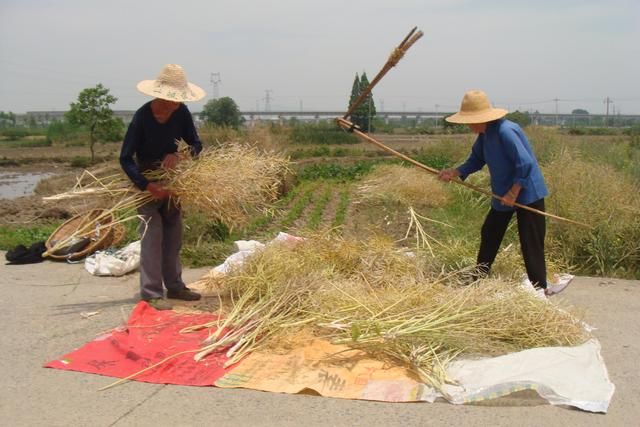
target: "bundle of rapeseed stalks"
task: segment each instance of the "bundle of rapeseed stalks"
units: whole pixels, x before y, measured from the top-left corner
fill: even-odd
[[[444,273],[431,257],[397,248],[391,240],[380,237],[361,242],[345,240],[334,235],[323,235],[308,239],[295,245],[274,243],[249,258],[245,264],[223,277],[214,280],[221,299],[219,321],[191,327],[183,332],[211,327],[211,335],[195,359],[199,359],[211,352],[226,349],[230,365],[255,349],[267,347],[272,349],[286,346],[290,337],[307,336],[322,337],[363,350],[374,356],[382,356],[403,364],[428,384],[440,388],[446,380],[444,369],[448,360],[462,353],[469,355],[493,355],[535,347],[579,344],[588,337],[579,320],[545,300],[540,300],[515,284],[486,280],[471,286],[461,286],[462,272]]]
[[[289,160],[279,154],[263,152],[252,146],[237,143],[205,148],[197,158],[191,158],[187,144],[181,141],[178,144],[178,154],[181,160],[173,170],[160,169],[143,173],[148,179],[160,182],[170,191],[175,202],[187,211],[198,211],[213,220],[224,223],[231,228],[245,224],[253,214],[267,210],[279,195],[279,189],[288,170]],[[126,175],[120,171],[106,175],[99,175],[85,170],[71,191],[46,198],[44,200],[91,199],[102,199],[102,206],[108,206],[107,212],[122,221],[122,212],[130,212],[154,199],[149,192],[139,190],[133,186]],[[126,216],[127,220],[136,216]]]

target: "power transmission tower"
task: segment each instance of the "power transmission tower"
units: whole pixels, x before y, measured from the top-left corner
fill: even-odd
[[[558,98],[554,98],[553,100],[555,103],[555,126],[558,126],[558,103],[559,99]]]
[[[271,102],[272,98],[271,96],[272,90],[267,90],[269,89],[265,90],[265,99],[264,97],[265,105],[265,110],[266,112],[270,112],[271,110]]]
[[[613,103],[613,101],[607,96],[603,102],[604,103],[606,104],[606,111],[605,126],[609,126],[609,105]]]
[[[219,85],[221,81],[220,73],[214,73],[212,72],[210,77],[210,81],[212,84],[213,91],[212,93],[212,97],[214,100],[219,98]]]

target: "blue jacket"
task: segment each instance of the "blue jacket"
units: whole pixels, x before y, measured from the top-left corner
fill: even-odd
[[[524,133],[518,124],[505,119],[501,119],[487,124],[486,131],[478,136],[472,148],[471,153],[466,162],[457,168],[463,180],[469,175],[481,169],[486,164],[490,172],[492,192],[499,196],[505,195],[514,183],[518,183],[522,188],[516,201],[521,204],[526,205],[534,202],[548,195],[548,191],[535,156]],[[513,208],[502,205],[500,200],[493,198],[491,203],[493,208],[500,211],[506,211],[513,210]]]
[[[141,190],[145,190],[149,182],[143,175],[142,172],[159,168],[162,161],[166,155],[177,151],[176,140],[182,139],[191,146],[192,155],[197,155],[202,149],[202,145],[194,125],[192,115],[186,106],[182,104],[176,109],[165,123],[160,123],[155,119],[151,110],[150,101],[136,111],[126,133],[120,155],[120,163],[123,169],[133,183]]]

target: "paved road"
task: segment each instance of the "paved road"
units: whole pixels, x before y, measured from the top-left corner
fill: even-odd
[[[515,397],[505,397],[480,406],[457,406],[445,402],[400,404],[332,399],[313,396],[257,392],[252,390],[158,385],[133,382],[102,392],[96,389],[113,382],[109,377],[41,368],[44,363],[86,343],[102,331],[110,329],[122,322],[136,302],[137,274],[119,278],[96,278],[85,272],[82,264],[45,263],[25,266],[0,266],[0,322],[2,326],[0,338],[0,376],[3,385],[0,389],[0,423],[9,426],[229,426],[379,426],[469,425],[568,426],[619,426],[638,425],[640,406],[636,403],[640,395],[640,282],[578,277],[562,295],[569,302],[585,309],[588,322],[598,328],[595,333],[602,343],[602,352],[612,380],[617,387],[608,415],[592,414],[547,404],[529,392]],[[207,269],[185,271],[185,280],[192,281],[201,276]],[[85,320],[79,313],[99,311],[98,315]]]

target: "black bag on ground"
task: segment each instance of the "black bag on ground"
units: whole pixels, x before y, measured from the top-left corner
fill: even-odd
[[[6,253],[5,257],[9,264],[17,265],[20,264],[25,264],[38,263],[44,261],[42,255],[46,250],[45,241],[33,243],[28,249],[23,245],[19,245]]]

